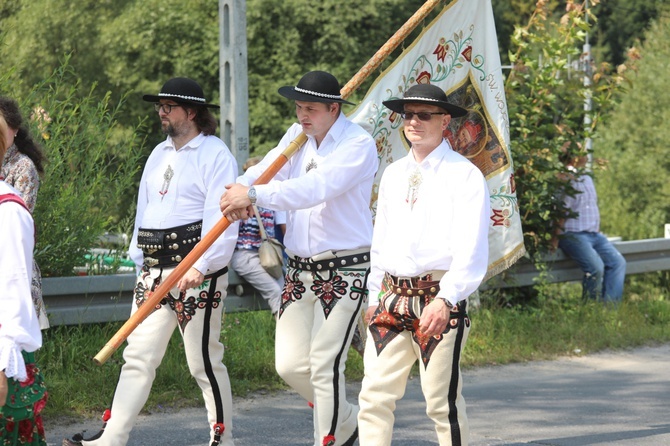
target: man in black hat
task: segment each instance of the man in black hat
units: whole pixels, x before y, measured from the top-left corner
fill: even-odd
[[[268,153],[260,163],[250,168],[221,197],[221,211],[230,218],[246,218],[251,204],[287,212],[287,230],[284,240],[289,259],[276,333],[276,368],[281,377],[314,407],[314,444],[319,446],[352,445],[357,437],[356,419],[358,407],[347,402],[345,392],[344,373],[347,354],[355,328],[366,299],[366,282],[369,270],[369,249],[372,233],[372,220],[369,206],[373,181],[378,165],[375,142],[364,129],[348,120],[341,111],[341,105],[348,102],[341,98],[339,85],[334,75],[321,71],[313,71],[304,75],[296,85],[279,88],[280,95],[294,101],[298,122],[289,128],[277,147]],[[299,134],[305,132],[308,141],[275,176],[275,180],[266,185],[250,186]]]
[[[466,312],[467,298],[480,284],[487,270],[488,256],[489,196],[485,179],[477,167],[452,149],[443,135],[452,117],[463,117],[467,110],[449,103],[443,90],[433,85],[416,85],[406,90],[403,99],[384,101],[384,105],[403,118],[404,133],[411,146],[408,155],[386,167],[380,184],[371,254],[371,271],[368,283],[370,305],[366,313],[369,329],[364,357],[365,374],[360,395],[359,430],[361,446],[391,445],[396,400],[402,397],[411,368],[419,360],[421,384],[427,405],[427,413],[434,422],[440,445],[465,445],[468,441],[468,428],[464,401],[461,394],[460,356],[470,328],[470,321]]]
[[[218,202],[221,191],[237,177],[237,163],[225,144],[213,134],[218,123],[208,109],[219,107],[206,102],[202,89],[195,81],[185,78],[175,78],[166,82],[158,95],[144,95],[143,100],[153,103],[167,139],[154,149],[148,159],[141,178],[134,231],[129,252],[137,266],[138,276],[134,296],[133,311],[144,304],[147,297],[174,269],[196,244],[221,218]],[[63,445],[122,446],[126,444],[136,418],[146,401],[158,366],[163,358],[172,333],[177,326],[182,336],[189,369],[202,391],[211,428],[209,445],[232,445],[232,397],[227,369],[222,362],[224,348],[219,339],[220,335],[222,310],[228,282],[227,268],[236,244],[238,226],[236,222],[211,246],[152,312],[128,337],[123,366],[111,408],[103,417],[106,424],[98,435],[86,440],[79,434],[71,440],[64,440]]]

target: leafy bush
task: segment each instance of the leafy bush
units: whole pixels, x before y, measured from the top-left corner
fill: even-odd
[[[48,159],[34,214],[37,230],[36,258],[44,276],[72,275],[75,267],[83,263],[85,253],[96,244],[99,236],[125,219],[124,215],[130,212],[137,180],[136,176],[142,165],[140,158],[144,141],[137,135],[141,122],[134,129],[119,131],[116,118],[122,113],[125,97],[118,105],[111,104],[109,91],[101,99],[93,86],[86,95],[78,91],[80,83],[66,58],[61,66],[49,77],[35,86],[27,97],[16,99],[23,105],[25,119],[32,114],[28,111],[38,106],[45,110],[50,122],[31,122],[33,134],[43,146]],[[11,96],[12,73],[8,76],[0,76],[0,94]]]
[[[527,26],[515,30],[513,37],[514,52],[509,57],[514,66],[505,84],[510,120],[511,147],[515,164],[517,191],[521,211],[525,245],[534,262],[539,262],[541,254],[551,250],[556,224],[566,213],[561,197],[563,193],[573,193],[565,182],[566,168],[559,159],[563,153],[574,155],[586,153],[585,139],[593,134],[602,116],[612,105],[612,95],[621,88],[623,78],[606,64],[599,66],[592,75],[593,86],[586,87],[582,79],[594,69],[592,61],[584,61],[580,49],[595,17],[586,18],[584,7],[568,2],[567,11],[560,20],[548,19],[550,13],[546,2],[540,1]],[[584,125],[584,103],[589,94],[592,100],[591,123]]]
[[[598,172],[596,177],[601,207],[601,216],[604,230],[627,239],[635,239],[663,237],[664,224],[670,223],[670,184],[667,180],[670,163],[668,155],[668,141],[670,137],[670,128],[666,125],[670,119],[670,96],[668,92],[670,81],[667,75],[667,62],[670,57],[670,4],[646,33],[644,45],[640,48],[629,51],[629,59],[639,60],[635,82],[628,93],[622,96],[620,106],[616,109],[595,140],[596,152],[609,159],[608,169]]]

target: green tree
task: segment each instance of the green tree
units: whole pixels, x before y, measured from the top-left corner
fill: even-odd
[[[586,10],[573,3],[568,3],[566,13],[558,20],[547,20],[553,12],[545,2],[539,2],[526,27],[516,28],[513,38],[514,53],[509,55],[514,67],[505,85],[510,121],[510,139],[516,171],[515,175],[526,248],[534,261],[539,262],[539,254],[549,251],[552,247],[557,222],[567,215],[561,198],[564,193],[573,193],[566,180],[568,172],[559,157],[565,153],[572,155],[584,154],[583,140],[592,134],[599,122],[599,117],[611,104],[611,96],[619,87],[621,79],[616,73],[611,73],[608,64],[600,66],[595,76],[593,88],[585,88],[582,81],[585,72],[572,69],[571,61],[579,59],[581,45],[595,17],[586,18]],[[591,127],[584,128],[584,99],[591,94],[594,106]]]
[[[625,62],[627,50],[635,44],[636,40],[644,38],[645,31],[649,28],[651,22],[662,10],[662,5],[665,0],[637,0],[633,3],[629,0],[615,0],[597,1],[589,0],[593,5],[595,14],[598,18],[598,22],[594,28],[593,41],[597,55],[600,60],[607,61],[616,66]]]
[[[598,133],[594,143],[596,156],[608,159],[607,169],[597,172],[597,181],[603,230],[628,239],[643,239],[663,236],[663,225],[670,222],[670,184],[667,179],[670,171],[670,159],[668,155],[668,144],[670,133],[667,124],[670,120],[670,81],[667,76],[667,61],[670,57],[670,11],[667,7],[646,34],[644,44],[639,52],[631,51],[630,56],[638,61],[639,68],[631,88],[623,95],[618,106]]]
[[[392,35],[425,2],[417,0],[372,0],[365,2],[354,0],[325,0],[317,2],[309,0],[290,0],[282,2],[271,0],[247,0],[250,131],[250,147],[257,153],[264,153],[275,145],[286,129],[295,119],[293,103],[278,95],[276,90],[283,85],[294,85],[305,72],[312,70],[324,70],[333,73],[342,84],[346,83]],[[360,97],[374,79],[369,79],[361,88]]]
[[[18,97],[24,96],[38,83],[47,78],[58,68],[66,55],[70,55],[68,63],[81,78],[82,91],[88,91],[93,85],[97,85],[102,89],[103,93],[109,89],[105,78],[100,76],[100,67],[105,64],[105,46],[99,35],[100,25],[111,20],[117,10],[132,0],[67,0],[55,2],[51,0],[10,0],[0,8],[0,28],[5,35],[0,50],[1,65],[15,67],[19,74],[13,83],[14,94]]]
[[[123,8],[119,8],[115,17],[100,25],[100,40],[105,43],[104,53],[106,61],[101,65],[100,76],[104,77],[113,92],[113,98],[117,99],[123,94],[128,94],[128,105],[125,109],[125,116],[121,116],[122,122],[127,125],[145,117],[156,115],[150,105],[142,101],[141,95],[148,93],[156,94],[169,78],[181,76],[194,79],[202,86],[208,101],[217,103],[219,99],[219,45],[218,2],[210,0],[144,0],[140,1],[129,1]],[[148,124],[148,149],[152,148],[164,138],[160,130],[159,119],[149,119]]]
[[[31,116],[31,110],[37,105],[45,110],[50,120],[48,124],[31,121],[33,135],[43,146],[48,160],[42,180],[34,213],[37,230],[36,258],[44,276],[71,275],[75,267],[83,264],[85,252],[97,244],[99,235],[121,223],[128,206],[126,198],[131,190],[134,195],[136,181],[135,177],[141,165],[142,140],[135,129],[118,145],[111,141],[118,124],[117,118],[125,101],[123,97],[117,106],[111,105],[109,93],[101,98],[93,88],[83,93],[73,71],[66,61],[63,66],[34,87],[26,96],[19,98],[26,117]],[[0,94],[13,96],[11,78],[0,78]]]

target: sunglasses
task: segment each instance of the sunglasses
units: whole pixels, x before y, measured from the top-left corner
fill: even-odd
[[[401,117],[405,120],[411,120],[415,116],[421,121],[430,121],[433,115],[443,115],[448,114],[443,112],[404,112],[400,113]]]

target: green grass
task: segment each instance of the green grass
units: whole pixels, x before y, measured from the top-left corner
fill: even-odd
[[[616,349],[670,342],[670,297],[667,287],[651,284],[641,279],[627,282],[625,302],[617,307],[581,301],[579,285],[575,284],[544,285],[541,301],[519,306],[495,303],[493,299],[482,296],[482,307],[471,314],[472,328],[464,353],[462,364],[464,368],[552,358],[565,355],[579,355],[607,349]],[[44,346],[38,352],[38,360],[44,372],[50,395],[45,415],[88,415],[99,412],[110,405],[122,361],[121,348],[102,367],[95,365],[91,359],[118,329],[122,323],[77,326],[60,326],[45,331]],[[224,360],[228,368],[234,394],[240,396],[256,390],[273,390],[287,388],[274,370],[274,321],[268,311],[225,314],[221,338],[226,348]],[[176,330],[159,370],[145,410],[202,405],[200,391],[188,372],[180,336]],[[363,375],[362,359],[354,350],[350,350],[347,363],[347,379],[360,380]]]

